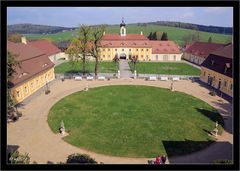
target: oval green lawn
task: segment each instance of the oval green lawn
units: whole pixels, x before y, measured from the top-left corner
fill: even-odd
[[[220,124],[221,129],[223,125],[223,120],[214,108],[202,101],[196,98],[180,92],[172,92],[167,89],[147,86],[119,85],[117,86],[108,86],[89,89],[87,92],[81,91],[70,95],[57,102],[51,109],[48,118],[48,122],[53,132],[57,133],[60,125],[61,120],[63,120],[67,131],[69,131],[69,135],[63,139],[71,144],[95,152],[115,156],[142,157],[154,157],[159,154],[166,154],[169,156],[180,155],[196,151],[209,145],[213,140],[206,132],[214,129],[216,119]]]

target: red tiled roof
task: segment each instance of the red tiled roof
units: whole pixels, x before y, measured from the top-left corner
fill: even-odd
[[[230,42],[230,44],[228,44],[225,46],[221,48],[217,49],[210,53],[212,54],[219,55],[217,56],[222,56],[228,58],[233,58],[233,53],[232,55],[233,50],[233,46]]]
[[[232,53],[233,48],[232,44],[229,44],[221,48],[216,50],[208,56],[206,60],[202,63],[202,66],[214,71],[222,74],[232,78],[232,62],[233,58]],[[228,66],[228,68],[225,72],[225,67]]]
[[[13,79],[11,81],[12,85],[14,86],[18,84],[26,81],[36,75],[40,73],[53,67],[54,65],[45,53],[33,47],[28,44],[19,43],[15,43],[8,41],[7,44],[7,50],[11,53],[16,55],[16,60],[20,62],[20,67],[16,65],[15,69],[16,73],[13,75]]]
[[[54,54],[56,54],[62,51],[51,42],[46,40],[38,40],[36,41],[31,41],[26,44],[28,44],[43,51],[43,53],[44,51],[46,55],[50,56]]]
[[[28,44],[19,43],[15,43],[8,41],[7,44],[7,49],[11,52],[17,56],[17,60],[20,61],[32,58],[46,54],[44,52],[36,48],[31,46]]]
[[[152,46],[152,54],[180,54],[181,52],[180,53],[179,47],[175,42],[171,41],[149,41]]]
[[[126,36],[122,36],[118,34],[107,34],[103,36],[102,39],[103,40],[149,40],[145,35],[137,34],[126,34]]]
[[[205,42],[194,42],[192,45],[187,48],[186,47],[185,53],[189,53],[196,56],[200,57],[205,58],[214,50],[215,50],[224,46],[224,44],[211,43]]]

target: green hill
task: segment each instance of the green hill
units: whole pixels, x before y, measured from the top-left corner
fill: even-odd
[[[143,30],[143,34],[147,36],[152,32],[158,31],[165,32],[167,33],[168,37],[169,40],[173,40],[181,46],[184,44],[183,37],[196,32],[196,30],[178,28],[174,27],[164,26],[155,25],[139,26],[137,24],[133,24],[131,25],[127,25],[127,33],[139,33]],[[39,34],[29,34],[25,36],[30,40],[46,38],[44,39],[50,39],[55,42],[59,42],[71,40],[73,37],[77,35],[77,30],[72,30],[74,31],[67,31],[54,34],[45,34],[47,35]],[[199,31],[199,33],[200,41],[204,41],[206,42],[211,35],[212,39],[212,42],[219,43],[227,43],[231,41],[232,36],[228,35],[213,33]],[[107,26],[106,31],[107,35],[109,33],[119,33],[119,27],[118,25],[115,25],[111,26]]]

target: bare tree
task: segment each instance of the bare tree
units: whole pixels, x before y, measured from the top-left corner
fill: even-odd
[[[120,59],[119,58],[117,54],[116,53],[113,59],[113,63],[114,62],[116,66],[116,70],[118,70],[118,64]]]
[[[83,73],[84,76],[86,72],[86,65],[87,57],[89,53],[89,49],[90,33],[91,30],[89,26],[83,25],[80,26],[80,27],[78,36],[76,38],[72,39],[71,43],[68,48],[66,52],[69,54],[69,57],[71,61],[75,61],[77,62],[82,61]]]
[[[130,59],[133,64],[134,68],[133,67],[133,71],[136,70],[136,65],[138,61],[138,56],[133,55]]]
[[[105,28],[104,24],[103,26],[102,24],[100,27],[96,27],[92,29],[92,37],[93,39],[91,47],[91,55],[94,59],[95,57],[95,70],[94,68],[95,77],[97,76],[98,70],[98,66],[100,58],[100,53],[101,41]]]

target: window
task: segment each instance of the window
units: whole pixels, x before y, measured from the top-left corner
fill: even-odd
[[[102,56],[105,57],[105,55]]]
[[[138,49],[135,50],[138,51]]]
[[[124,49],[121,50],[124,51]]]
[[[205,77],[206,73],[206,72],[204,72],[203,74]]]
[[[105,51],[105,49],[102,50]]]
[[[143,58],[143,55],[141,55],[141,58]]]
[[[145,56],[148,58],[148,55]]]
[[[110,49],[107,50],[110,51]]]
[[[117,49],[114,50],[117,51]]]
[[[26,94],[28,92],[27,89],[26,85],[24,88]]]
[[[215,75],[213,78],[213,81],[215,81]]]
[[[140,50],[143,51],[143,49]]]
[[[131,51],[131,49],[128,50]]]
[[[17,91],[17,97],[20,97],[20,93],[21,92]]]
[[[224,81],[224,86],[227,87],[227,81]]]
[[[233,84],[230,85],[230,90],[234,89],[233,88]]]
[[[176,61],[176,55],[172,56],[174,57],[174,61]]]
[[[108,55],[108,58],[110,58],[110,55]]]
[[[148,51],[148,49],[145,50]]]
[[[136,58],[138,58],[138,55],[136,55]]]
[[[31,88],[33,89],[33,81],[31,84]]]
[[[38,80],[36,80],[36,84],[38,85]]]
[[[158,55],[156,55],[156,60],[158,60]]]
[[[168,59],[168,55],[163,55],[163,60],[167,61]]]

